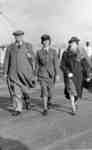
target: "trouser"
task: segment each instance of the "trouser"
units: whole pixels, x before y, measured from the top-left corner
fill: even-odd
[[[23,109],[24,99],[26,103],[27,102],[29,101],[29,97],[28,93],[24,91],[21,87],[22,86],[20,86],[13,82],[9,80],[8,85],[9,90],[12,101],[13,107],[15,111],[20,111],[20,113]]]
[[[23,108],[23,100],[22,99],[23,95],[21,89],[21,88],[16,85],[14,85],[14,94],[12,98],[13,98],[13,106],[15,110],[16,111],[20,111],[21,112]]]

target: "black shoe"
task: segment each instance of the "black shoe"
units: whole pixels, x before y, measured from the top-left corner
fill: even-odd
[[[25,109],[27,110],[31,110],[32,107],[30,103],[26,103],[25,106],[26,104]]]
[[[14,111],[13,113],[12,111],[12,116],[18,116],[22,113],[19,111]]]
[[[45,110],[42,112],[43,116],[47,116],[48,114],[48,110]]]
[[[52,104],[53,103],[49,102],[47,104],[49,110],[51,108]]]
[[[72,111],[71,114],[73,116],[77,115],[76,114],[76,112]]]

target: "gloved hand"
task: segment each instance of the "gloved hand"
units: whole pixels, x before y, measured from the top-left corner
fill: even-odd
[[[71,78],[73,77],[73,73],[68,73],[68,77]]]
[[[87,78],[86,81],[89,82],[90,82],[91,78]]]

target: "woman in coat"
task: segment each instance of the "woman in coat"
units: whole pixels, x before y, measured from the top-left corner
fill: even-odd
[[[64,78],[64,82],[65,86],[64,93],[66,97],[67,98],[71,100],[73,114],[77,113],[76,112],[77,105],[78,99],[80,99],[82,95],[83,85],[82,87],[83,79],[83,75],[81,62],[79,50],[78,45],[79,47],[79,39],[76,37],[72,37],[69,41],[69,45],[67,49],[63,54],[62,59],[60,63],[60,68],[63,72]]]

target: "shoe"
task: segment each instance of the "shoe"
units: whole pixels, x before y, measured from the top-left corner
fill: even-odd
[[[10,111],[13,111],[15,109],[14,106],[11,105],[6,108]]]
[[[31,110],[32,108],[31,104],[30,103],[26,103],[25,106],[26,111],[27,110]]]
[[[50,109],[52,105],[51,101],[50,103],[49,101],[47,104],[48,109]]]
[[[19,111],[14,111],[13,113],[12,111],[12,116],[18,116],[22,113]]]
[[[47,116],[48,114],[48,110],[44,110],[42,114],[44,115],[42,116]]]
[[[76,115],[76,111],[75,113],[72,109],[71,115],[74,116]]]

